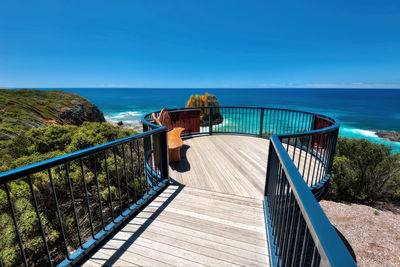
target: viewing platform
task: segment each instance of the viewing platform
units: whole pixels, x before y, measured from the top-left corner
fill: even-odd
[[[33,259],[39,265],[78,266],[166,266],[355,266],[355,262],[318,203],[327,192],[339,126],[338,120],[317,114],[283,109],[251,107],[199,107],[173,110],[169,110],[170,122],[165,126],[155,125],[152,120],[157,115],[146,114],[142,120],[144,129],[142,133],[0,174],[0,182],[4,187],[11,217],[15,226],[16,246],[20,251],[22,265],[28,266]],[[11,194],[9,184],[18,181],[31,187],[31,202],[36,211],[38,231],[30,234],[41,238],[43,243],[33,251],[25,248],[24,229],[19,227],[14,202],[19,200]],[[176,127],[184,128],[179,161],[169,163],[167,133]],[[55,203],[43,203],[35,197],[36,183],[46,178],[50,181],[48,189]],[[43,217],[52,219],[57,240],[48,239],[48,225]],[[43,212],[45,206],[52,217]],[[218,123],[213,119],[218,112]]]
[[[265,176],[268,140],[245,136],[218,135],[185,139],[181,161],[170,165],[170,177],[175,183],[170,185],[137,216],[132,220],[92,257],[84,264],[87,266],[116,265],[141,265],[164,266],[269,266],[263,204],[263,189],[265,182]],[[245,175],[252,172],[251,177]]]

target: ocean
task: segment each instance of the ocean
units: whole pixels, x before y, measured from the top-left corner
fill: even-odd
[[[184,107],[190,96],[194,94],[203,94],[207,92],[216,95],[221,106],[252,106],[277,107],[315,112],[338,118],[341,122],[339,136],[346,137],[364,138],[373,142],[387,145],[392,147],[394,153],[400,153],[400,143],[380,138],[374,134],[377,130],[400,131],[400,90],[392,89],[261,89],[156,89],[120,88],[75,88],[67,89],[62,90],[76,93],[88,99],[97,105],[103,111],[107,121],[123,121],[127,123],[134,123],[139,122],[142,115],[152,111],[159,110],[164,107],[171,108]]]

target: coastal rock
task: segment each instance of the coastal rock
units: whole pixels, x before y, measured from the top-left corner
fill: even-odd
[[[106,122],[103,113],[99,110],[97,106],[91,102],[87,100],[80,102],[75,100],[71,100],[72,107],[62,107],[58,109],[58,117],[62,120],[62,124],[66,124],[81,125],[84,121],[95,122]]]
[[[28,89],[10,90],[0,89],[0,140],[8,140],[27,131],[32,128],[36,128],[45,127],[51,124],[67,125],[65,124],[81,125],[84,121],[95,122],[105,122],[104,116],[97,106],[88,100],[76,94],[57,90],[32,90]]]
[[[205,95],[192,95],[186,104],[186,107],[218,107],[219,105],[218,101],[215,95],[205,93]],[[205,127],[205,126],[209,126],[209,120],[210,118],[209,113],[209,109],[201,109],[200,112],[200,126]],[[223,118],[221,114],[220,113],[218,108],[214,108],[216,109],[213,109],[212,118],[212,124],[215,125],[219,124],[223,122]]]
[[[377,130],[376,135],[382,138],[388,139],[388,140],[396,142],[400,142],[400,132],[390,131],[378,131]]]

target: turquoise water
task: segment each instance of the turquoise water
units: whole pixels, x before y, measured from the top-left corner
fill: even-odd
[[[345,137],[365,138],[371,141],[391,146],[395,153],[400,153],[400,143],[380,138],[375,135],[375,131],[379,130],[400,131],[400,90],[392,89],[141,89],[119,88],[76,88],[74,89],[60,89],[67,91],[74,92],[87,98],[99,106],[109,121],[124,121],[130,123],[138,122],[143,114],[166,107],[171,108],[183,107],[192,94],[203,94],[207,92],[216,95],[221,106],[256,106],[277,107],[309,111],[333,116],[341,120],[340,136]]]

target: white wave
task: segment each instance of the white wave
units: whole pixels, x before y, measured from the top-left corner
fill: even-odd
[[[361,129],[349,129],[351,132],[360,134],[365,136],[372,137],[378,137],[374,131],[365,130]]]
[[[105,119],[108,121],[117,121],[115,120],[122,121],[126,121],[130,120],[135,119],[139,120],[143,115],[143,113],[139,111],[125,111],[127,112],[123,112],[113,115],[109,115],[105,116]]]

